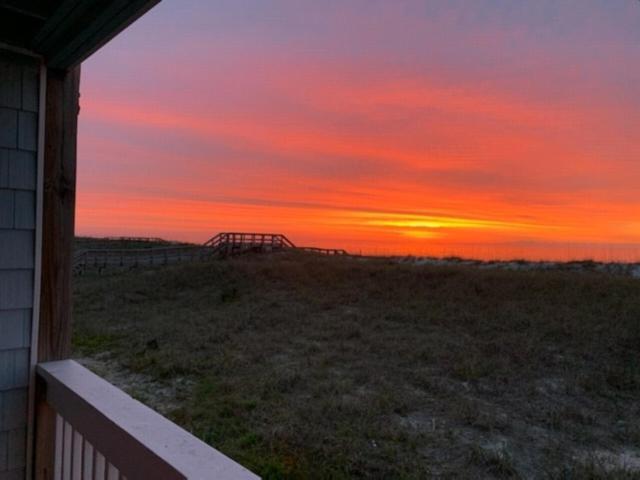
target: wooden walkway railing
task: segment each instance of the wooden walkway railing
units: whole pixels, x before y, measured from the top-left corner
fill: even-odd
[[[217,234],[204,243],[204,246],[212,247],[214,248],[220,246],[229,247],[238,249],[243,248],[269,248],[273,249],[292,248],[296,248],[294,244],[283,234],[267,233],[226,232],[225,232]]]
[[[109,267],[130,267],[164,265],[182,262],[188,262],[201,261],[215,257],[222,257],[251,252],[259,252],[263,253],[287,250],[327,255],[349,255],[344,249],[332,249],[313,247],[298,247],[283,234],[269,233],[224,232],[216,234],[202,245],[172,246],[165,246],[149,248],[120,248],[114,249],[106,248],[82,250],[74,256],[74,271],[80,272],[87,268],[103,269]]]
[[[313,247],[295,247],[301,251],[320,254],[325,255],[349,255],[346,250],[342,249],[332,249]]]
[[[230,480],[257,480],[259,477],[165,418],[142,404],[72,360],[64,360],[37,365],[37,375],[46,387],[46,403],[56,412],[56,420],[52,467],[54,480],[120,480],[124,479],[201,480],[209,479]]]
[[[301,247],[297,246],[283,234],[269,233],[221,232],[217,234],[213,237],[204,243],[204,246],[218,248],[231,254],[248,250],[273,251],[284,249],[288,249],[328,255],[348,255],[345,249],[334,249],[314,247]]]

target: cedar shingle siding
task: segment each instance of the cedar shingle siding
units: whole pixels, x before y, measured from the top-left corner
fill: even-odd
[[[26,459],[26,430],[34,275],[37,165],[36,154],[37,145],[38,67],[34,60],[0,51],[0,480],[24,478]]]

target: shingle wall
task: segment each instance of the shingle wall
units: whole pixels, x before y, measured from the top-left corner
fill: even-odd
[[[37,148],[38,68],[34,60],[0,50],[0,480],[24,479],[26,458],[26,432],[32,309],[33,304],[37,167],[36,152]]]

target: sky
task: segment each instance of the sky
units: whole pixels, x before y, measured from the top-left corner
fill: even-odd
[[[96,236],[137,235],[203,242],[219,231],[282,232],[299,245],[334,247],[372,254],[454,255],[489,258],[640,260],[640,2],[633,0],[258,0],[164,0],[82,65],[76,233]]]

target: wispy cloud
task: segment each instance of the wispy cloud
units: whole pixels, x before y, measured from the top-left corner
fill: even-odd
[[[431,245],[499,242],[640,243],[640,230],[635,219],[640,208],[640,148],[634,130],[640,119],[640,67],[634,60],[640,52],[640,10],[597,0],[546,1],[516,4],[499,0],[435,2],[293,2],[275,1],[267,11],[257,2],[222,2],[214,8],[203,2],[164,3],[86,67],[81,104],[78,228],[80,232],[147,233],[200,240],[216,228],[282,229],[310,242],[343,244],[378,251],[428,251]]]

